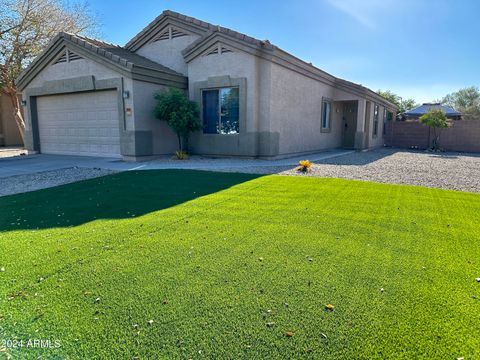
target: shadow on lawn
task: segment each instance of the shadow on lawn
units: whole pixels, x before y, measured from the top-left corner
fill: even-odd
[[[261,175],[233,173],[222,173],[188,170],[150,170],[148,171],[131,171],[38,191],[4,197],[0,197],[0,231],[43,228],[64,227],[81,224],[98,219],[112,219],[129,218],[164,209],[213,193],[220,191],[241,183],[260,177]]]

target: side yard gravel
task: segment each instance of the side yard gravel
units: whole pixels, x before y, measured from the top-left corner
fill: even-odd
[[[304,175],[299,173],[292,169],[286,170],[279,169],[283,175],[310,176],[352,179],[394,184],[402,184],[474,192],[480,192],[480,154],[442,153],[399,151],[391,149],[380,149],[375,151],[363,152],[357,152],[347,155],[315,163],[311,172]]]
[[[0,196],[10,195],[47,188],[74,182],[112,174],[116,172],[111,170],[94,168],[82,168],[74,167],[57,170],[41,172],[30,174],[20,175],[3,178],[0,178]]]

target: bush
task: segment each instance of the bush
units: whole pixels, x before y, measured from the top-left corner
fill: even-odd
[[[305,172],[303,173],[310,171],[310,170],[313,165],[309,160],[303,160],[299,161],[299,166],[295,169],[300,172]]]
[[[432,143],[432,149],[436,152],[439,148],[439,140],[442,128],[448,128],[449,124],[445,112],[441,109],[430,109],[427,113],[421,116],[419,120],[423,124],[429,126],[433,129],[434,137]]]
[[[157,100],[157,104],[154,110],[155,116],[159,119],[167,122],[167,123],[178,136],[179,151],[186,152],[188,148],[188,139],[191,132],[197,131],[202,128],[199,116],[199,111],[197,103],[188,99],[184,92],[175,88],[171,88],[166,91],[155,95],[155,99]]]
[[[178,160],[188,160],[189,156],[188,156],[187,152],[179,150],[180,151],[176,151],[175,154],[174,158]]]

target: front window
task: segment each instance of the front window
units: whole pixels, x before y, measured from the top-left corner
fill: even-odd
[[[379,113],[379,105],[375,105],[374,110],[374,121],[373,132],[373,136],[377,136],[378,132]]]
[[[330,130],[331,126],[331,102],[327,100],[323,100],[325,101],[322,101],[322,125],[321,127],[323,131],[328,130],[326,131]]]
[[[232,87],[230,88],[225,88],[206,90],[202,90],[203,112],[204,133],[209,134],[235,134],[239,133],[239,87]]]

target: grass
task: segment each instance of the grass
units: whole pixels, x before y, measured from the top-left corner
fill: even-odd
[[[480,276],[480,196],[476,194],[345,180],[182,171],[130,172],[40,191],[0,198],[0,266],[6,269],[0,273],[0,340],[48,339],[61,341],[60,348],[8,348],[0,351],[16,358],[86,358],[90,359],[207,358],[438,359],[480,359],[480,284],[474,280]],[[334,304],[334,311],[326,311],[325,304]]]

